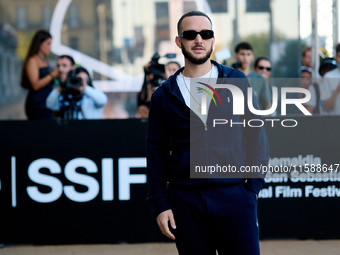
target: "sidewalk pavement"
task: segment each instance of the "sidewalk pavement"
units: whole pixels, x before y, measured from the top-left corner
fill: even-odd
[[[106,255],[157,255],[174,255],[178,254],[174,243],[144,243],[142,244],[119,244],[109,245],[105,244],[101,245],[62,245],[40,246],[21,245],[11,246],[6,246],[0,249],[0,255],[91,255],[95,254]],[[323,240],[319,241],[315,240],[268,240],[260,242],[261,250],[261,255],[340,255],[340,240]]]

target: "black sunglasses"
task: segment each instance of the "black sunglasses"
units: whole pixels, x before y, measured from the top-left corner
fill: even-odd
[[[268,71],[271,71],[272,69],[273,68],[269,67],[258,66],[258,69],[262,70],[265,69]]]
[[[188,31],[184,31],[180,34],[179,35],[180,38],[183,38],[187,40],[192,40],[196,39],[196,38],[199,33],[203,40],[214,38],[214,32],[211,30],[203,30],[199,32],[197,32],[193,30],[186,30]]]

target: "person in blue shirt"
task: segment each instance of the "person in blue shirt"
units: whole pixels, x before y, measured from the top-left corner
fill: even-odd
[[[59,115],[64,119],[101,119],[104,107],[107,102],[107,97],[104,92],[94,88],[92,84],[92,81],[88,72],[85,68],[81,67],[75,68],[73,58],[64,54],[58,58],[57,64],[60,71],[60,80],[61,86],[54,88],[47,98],[46,103],[47,108],[53,111],[59,111]],[[67,81],[68,77],[73,70],[76,77],[81,79],[79,86],[69,88],[65,88],[65,84]]]

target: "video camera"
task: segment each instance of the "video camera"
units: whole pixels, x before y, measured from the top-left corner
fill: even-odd
[[[160,56],[157,51],[152,57],[150,63],[150,74],[153,74],[153,79],[149,82],[155,87],[159,87],[164,79],[165,75],[165,65],[159,63]],[[170,53],[169,53],[164,56],[164,57],[169,58],[176,58],[176,54]]]
[[[63,89],[64,90],[78,88],[82,86],[82,79],[80,77],[76,77],[76,70],[72,70],[68,72],[67,77],[64,83],[61,83],[61,86]]]
[[[65,82],[61,82],[60,85],[62,89],[61,92],[62,97],[60,97],[60,103],[61,107],[60,109],[61,115],[63,119],[78,119],[78,112],[79,112],[83,115],[81,108],[81,99],[83,98],[83,94],[78,88],[82,87],[83,83],[82,78],[78,77],[76,77],[77,73],[77,71],[76,70],[72,70],[68,72]]]
[[[236,62],[232,64],[231,67],[235,69],[241,68],[242,66],[242,62]]]

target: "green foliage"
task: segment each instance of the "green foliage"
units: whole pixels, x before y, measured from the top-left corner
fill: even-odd
[[[285,52],[282,56],[280,60],[275,64],[272,74],[272,77],[277,78],[295,78],[299,77],[299,71],[298,71],[300,66],[298,61],[299,55],[300,54],[301,54],[298,40],[294,40],[290,41],[286,41],[286,45]]]
[[[287,78],[287,77],[291,78],[298,77],[299,64],[298,62],[299,54],[301,57],[301,51],[302,47],[300,48],[297,40],[293,40],[287,41],[285,35],[284,35],[276,31],[274,38],[274,42],[280,42],[284,41],[286,44],[285,52],[279,61],[273,65],[272,77],[275,78]],[[260,56],[265,56],[269,57],[270,46],[269,37],[269,33],[261,33],[259,34],[252,34],[242,38],[241,41],[247,42],[251,44],[253,48],[254,57],[255,59]],[[306,46],[306,42],[301,45]]]
[[[269,56],[270,47],[269,46],[270,42],[269,33],[261,33],[257,34],[251,34],[247,36],[242,38],[241,41],[250,43],[252,45],[253,49],[254,58],[256,58],[260,56]],[[280,41],[285,40],[286,36],[280,33],[281,32],[276,32],[274,36],[274,41]]]

